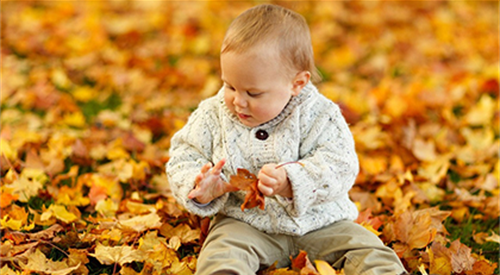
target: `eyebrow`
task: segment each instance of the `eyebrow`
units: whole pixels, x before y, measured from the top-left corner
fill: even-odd
[[[263,90],[256,87],[249,87],[243,90],[247,91],[263,91]],[[235,87],[231,84],[226,80],[222,77],[221,76],[221,80],[226,84],[232,87]]]

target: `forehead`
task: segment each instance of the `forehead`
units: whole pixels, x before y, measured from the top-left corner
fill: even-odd
[[[221,55],[221,64],[222,80],[232,85],[240,85],[245,86],[249,85],[254,86],[269,81],[278,81],[283,75],[283,65],[280,56],[276,51],[268,49],[261,49],[257,51],[240,52],[226,52]]]

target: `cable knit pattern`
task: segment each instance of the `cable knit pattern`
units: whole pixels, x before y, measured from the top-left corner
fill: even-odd
[[[230,113],[224,102],[224,89],[220,90],[216,96],[203,101],[190,117],[187,123],[171,140],[170,159],[166,166],[169,183],[175,197],[188,211],[203,216],[211,216],[220,213],[246,222],[264,232],[281,234],[302,235],[340,220],[355,220],[359,213],[347,193],[354,183],[359,167],[352,136],[338,106],[319,93],[314,85],[308,83],[297,97],[292,98],[280,115],[265,124],[251,128],[240,123],[235,115]],[[301,161],[305,166],[294,164],[285,166],[291,183],[294,196],[293,200],[277,196],[265,198],[265,211],[258,208],[241,211],[240,206],[246,194],[241,191],[226,194],[216,199],[206,206],[200,207],[187,198],[187,194],[194,188],[194,179],[204,164],[210,162],[215,163],[225,157],[227,161],[223,169],[223,177],[226,181],[239,168],[244,168],[255,174],[267,163],[279,163],[291,161]],[[266,131],[269,137],[263,141],[255,137],[258,130]]]

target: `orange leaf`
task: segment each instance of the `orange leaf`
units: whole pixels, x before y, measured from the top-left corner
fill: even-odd
[[[237,188],[241,190],[247,191],[244,202],[241,206],[242,212],[244,209],[248,209],[253,208],[257,206],[263,211],[265,207],[265,201],[263,195],[258,188],[258,180],[256,176],[245,169],[237,168],[237,175],[232,175],[230,179],[230,184]]]
[[[498,263],[492,263],[484,259],[483,260],[477,261],[475,262],[473,266],[473,270],[469,271],[466,271],[465,274],[470,275],[485,275],[494,274],[496,267],[497,269]]]
[[[17,200],[19,196],[17,194],[13,194],[11,193],[12,189],[8,188],[4,188],[2,191],[0,188],[0,208],[4,208],[10,205],[12,202]]]
[[[230,184],[236,187],[241,190],[245,190],[248,191],[252,189],[251,185],[258,180],[256,176],[245,169],[238,168],[237,171],[237,175],[234,175],[230,177]]]

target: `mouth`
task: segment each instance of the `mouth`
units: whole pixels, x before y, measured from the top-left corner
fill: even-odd
[[[239,118],[244,120],[249,118],[252,116],[248,115],[239,113],[237,113],[237,115]]]

